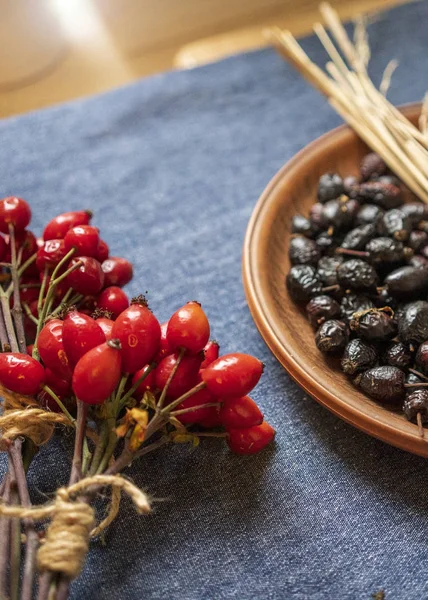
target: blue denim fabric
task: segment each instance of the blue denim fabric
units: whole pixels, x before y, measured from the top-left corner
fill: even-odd
[[[148,456],[127,473],[156,499],[152,516],[138,517],[127,499],[107,536],[108,546],[94,543],[83,574],[71,587],[74,600],[136,600],[287,599],[370,600],[372,592],[385,588],[386,600],[419,600],[427,598],[428,489],[426,461],[386,445],[348,426],[307,397],[276,362],[259,336],[248,311],[241,282],[241,250],[247,222],[258,197],[278,168],[311,140],[341,122],[322,98],[270,49],[236,57],[195,70],[159,75],[104,95],[0,122],[0,178],[2,195],[17,194],[29,200],[34,208],[34,227],[38,232],[47,220],[60,211],[90,207],[113,254],[126,256],[135,264],[135,278],[128,288],[131,294],[147,290],[153,311],[163,320],[188,299],[198,299],[205,308],[224,352],[236,349],[254,354],[266,362],[266,372],[254,395],[278,433],[275,446],[255,457],[232,456],[221,441],[205,441],[198,449],[176,446]],[[389,93],[396,104],[421,99],[428,85],[428,2],[397,8],[371,26],[372,72],[377,82],[390,57],[401,60]],[[30,477],[34,502],[41,502],[57,487],[65,483],[71,438],[55,440],[37,456]],[[320,62],[326,61],[318,43],[311,37],[303,45]]]

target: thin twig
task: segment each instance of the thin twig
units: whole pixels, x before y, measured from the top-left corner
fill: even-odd
[[[13,225],[9,223],[9,232],[12,264],[11,269],[13,288],[13,304],[12,315],[15,326],[18,346],[21,353],[26,353],[26,341],[23,317],[23,313],[20,300],[20,293],[19,278],[15,236],[15,229]]]

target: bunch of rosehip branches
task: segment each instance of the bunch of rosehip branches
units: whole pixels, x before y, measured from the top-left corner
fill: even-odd
[[[85,556],[93,523],[83,509],[90,506],[103,486],[112,485],[138,497],[131,483],[124,479],[114,479],[123,469],[142,456],[170,443],[189,443],[196,446],[202,437],[223,437],[233,452],[247,454],[258,452],[271,442],[275,433],[254,401],[247,395],[257,383],[263,371],[263,364],[252,356],[236,353],[219,356],[219,345],[210,339],[210,324],[200,305],[192,300],[176,311],[166,323],[160,324],[142,295],[129,301],[122,287],[132,279],[132,265],[125,259],[111,256],[96,227],[90,225],[91,213],[87,211],[68,212],[57,216],[48,223],[40,240],[28,228],[31,216],[30,206],[21,198],[9,197],[0,201],[0,249],[1,271],[0,294],[0,381],[4,412],[0,417],[0,449],[8,455],[8,469],[0,488],[0,598],[30,600],[36,590],[35,573],[39,566],[38,600],[67,598],[70,580],[77,575]],[[57,503],[32,508],[26,476],[40,445],[49,441],[56,427],[60,434],[66,426],[75,430],[75,443],[68,488],[57,491]],[[51,524],[41,530],[34,525],[48,514],[53,515]],[[47,542],[50,529],[56,545],[55,556],[50,557]],[[113,520],[118,502],[106,522],[96,529],[95,534]],[[73,562],[70,553],[79,553],[74,569],[66,568]],[[57,508],[62,510],[61,519],[54,522]]]

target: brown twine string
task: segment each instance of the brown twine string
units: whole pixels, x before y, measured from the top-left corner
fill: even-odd
[[[0,442],[0,450],[7,450],[5,443],[21,436],[30,438],[38,447],[48,442],[54,432],[55,425],[59,424],[71,426],[72,424],[64,414],[60,413],[55,413],[41,409],[33,398],[14,393],[0,385],[0,394],[4,397],[3,413],[0,417],[0,429],[2,432]]]
[[[138,513],[148,513],[150,509],[149,501],[145,493],[128,480],[118,475],[96,475],[84,479],[69,487],[57,490],[54,502],[46,505],[31,507],[0,505],[0,516],[22,519],[28,518],[39,521],[51,518],[51,523],[47,530],[45,542],[38,550],[38,565],[40,570],[47,570],[64,573],[68,578],[72,579],[78,576],[82,568],[88,550],[90,537],[97,534],[111,523],[117,514],[120,492],[125,492],[132,500]],[[93,486],[105,487],[110,486],[113,492],[118,492],[112,495],[112,507],[107,518],[94,529],[95,517],[93,508],[84,502],[72,499]]]

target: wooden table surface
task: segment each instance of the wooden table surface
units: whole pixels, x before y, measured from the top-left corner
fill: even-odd
[[[291,30],[294,35],[310,33],[313,23],[318,19],[317,0],[179,0],[69,0],[41,0],[32,4],[24,0],[0,0],[1,21],[0,31],[3,41],[0,51],[0,117],[24,112],[71,99],[101,92],[154,73],[176,68],[187,68],[210,62],[231,54],[264,46],[262,28],[275,24]],[[384,9],[399,3],[400,0],[332,0],[333,4],[344,20],[363,12]],[[14,45],[3,42],[9,37]]]

